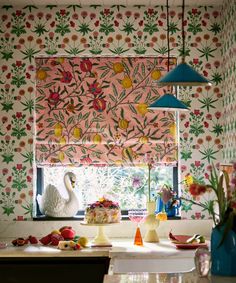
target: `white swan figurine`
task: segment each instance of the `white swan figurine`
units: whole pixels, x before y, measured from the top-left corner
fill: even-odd
[[[39,206],[40,211],[41,213],[51,217],[70,217],[75,216],[79,208],[79,202],[77,197],[73,189],[75,186],[76,177],[74,173],[70,172],[67,172],[64,177],[64,183],[66,188],[68,192],[69,197],[68,199],[64,199],[61,195],[56,187],[50,184],[47,186],[43,195],[37,195],[37,199]]]

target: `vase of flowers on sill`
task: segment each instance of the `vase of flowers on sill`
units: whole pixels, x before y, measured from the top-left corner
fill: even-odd
[[[147,163],[148,169],[148,182],[147,180],[148,186],[148,199],[146,204],[147,210],[147,215],[145,219],[144,223],[147,229],[144,239],[145,242],[159,242],[159,238],[156,230],[159,225],[159,221],[156,217],[155,213],[156,207],[156,201],[152,199],[151,192],[151,169],[153,168],[154,164],[154,160],[147,154],[145,157],[145,162]]]
[[[166,184],[165,183],[157,193],[157,198],[156,202],[157,202],[156,210],[159,216],[166,214],[166,217],[174,217],[178,215],[179,213],[179,209],[181,205],[181,201],[179,197],[178,199],[176,192],[173,191],[172,187]]]
[[[184,179],[189,192],[192,197],[191,199],[182,197],[183,201],[191,202],[192,204],[200,206],[210,214],[213,220],[214,224],[211,235],[211,258],[212,262],[211,271],[212,275],[232,276],[236,276],[236,270],[235,266],[236,260],[236,163],[232,163],[232,170],[233,168],[231,179],[225,170],[219,171],[213,165],[209,179],[209,184],[198,183],[194,178],[189,175]],[[214,193],[215,198],[204,202],[199,202],[199,197],[210,191]]]

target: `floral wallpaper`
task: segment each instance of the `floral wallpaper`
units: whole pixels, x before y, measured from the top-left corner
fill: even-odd
[[[224,146],[223,157],[225,164],[233,160],[236,160],[236,102],[235,98],[236,82],[236,40],[235,31],[236,25],[235,21],[236,15],[236,0],[231,1],[227,0],[224,4],[222,15],[222,26],[224,31],[222,34],[223,44],[222,48],[223,62],[222,66],[223,80],[224,107]]]
[[[81,58],[55,57],[46,59],[36,58],[36,144],[36,160],[37,164],[74,165],[104,165],[129,166],[145,164],[145,158],[146,154],[153,156],[156,164],[164,162],[176,164],[177,158],[175,112],[149,111],[147,107],[163,94],[163,89],[157,87],[157,81],[167,70],[167,59],[151,57],[112,57]]]
[[[34,6],[19,7],[3,6],[0,12],[0,101],[1,119],[0,137],[1,141],[0,154],[1,163],[0,188],[0,220],[22,220],[31,219],[33,211],[33,157],[34,103],[36,72],[35,57],[56,56],[118,56],[167,56],[166,25],[166,10],[164,6],[148,7],[142,6],[128,7],[120,6],[104,7],[98,6],[82,7],[78,5],[62,6],[49,5],[40,7]],[[222,91],[221,84],[222,80],[221,69],[221,22],[220,7],[186,7],[185,23],[186,39],[186,46],[185,53],[187,62],[213,82],[213,87],[196,87],[180,90],[179,96],[190,108],[190,112],[181,114],[179,118],[180,128],[180,166],[182,179],[189,172],[200,180],[207,180],[209,167],[212,162],[217,162],[221,159],[222,145]],[[177,57],[182,54],[181,43],[181,10],[178,6],[170,9],[170,39],[171,55]],[[182,204],[182,218],[203,219],[208,217],[205,212],[188,204]]]

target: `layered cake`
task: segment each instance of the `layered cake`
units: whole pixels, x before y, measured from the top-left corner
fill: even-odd
[[[112,223],[116,223],[120,222],[121,218],[121,211],[118,203],[112,201],[105,198],[103,198],[91,204],[85,209],[85,222],[89,224],[101,224]]]

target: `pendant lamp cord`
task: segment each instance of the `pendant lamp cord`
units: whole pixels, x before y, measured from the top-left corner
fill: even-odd
[[[185,6],[185,0],[183,0],[182,5],[182,63],[186,62],[185,61],[185,37],[184,26],[184,22]]]
[[[169,65],[170,55],[170,49],[169,34],[169,1],[167,0],[166,4],[167,2],[167,57],[168,55],[167,60],[167,70],[169,73],[170,66],[169,68],[170,63]]]

